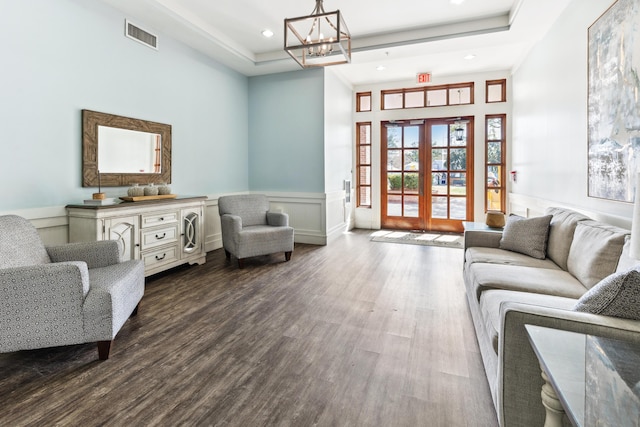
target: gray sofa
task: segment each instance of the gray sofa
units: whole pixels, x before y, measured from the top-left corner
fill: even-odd
[[[544,425],[545,411],[541,402],[540,393],[543,382],[538,361],[529,343],[524,325],[529,324],[631,341],[640,343],[640,321],[583,312],[574,310],[579,299],[605,277],[632,268],[639,262],[628,257],[628,231],[593,220],[577,212],[560,208],[549,208],[545,213],[551,216],[543,260],[518,252],[501,248],[502,233],[487,231],[465,231],[464,283],[480,349],[498,418],[501,427]]]

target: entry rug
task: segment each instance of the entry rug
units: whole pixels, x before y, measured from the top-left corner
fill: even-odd
[[[378,242],[383,242],[409,244],[458,248],[462,249],[464,245],[463,235],[457,234],[444,234],[423,232],[397,231],[381,230],[371,233],[371,241]]]

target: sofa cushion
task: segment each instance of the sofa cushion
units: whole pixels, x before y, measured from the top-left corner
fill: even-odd
[[[576,305],[576,299],[531,293],[503,290],[488,290],[483,292],[480,301],[480,310],[484,323],[484,327],[488,335],[491,339],[494,351],[498,354],[498,338],[501,325],[500,307],[503,302],[514,302],[561,309],[570,310]]]
[[[482,292],[491,289],[499,289],[542,294],[579,299],[587,290],[577,279],[567,272],[560,269],[548,269],[484,263],[474,263],[465,268],[465,280],[471,284],[471,288],[476,294],[478,301]]]
[[[50,258],[42,241],[36,229],[29,220],[19,216],[13,215],[0,216],[0,268],[6,268],[28,266],[46,264],[51,262]]]
[[[539,259],[545,259],[546,255],[546,249],[551,215],[531,218],[525,218],[515,215],[510,215],[507,221],[500,244],[500,248],[517,252]]]
[[[293,251],[294,247],[294,231],[293,227],[283,226],[256,225],[256,226],[245,227],[237,234],[238,244],[238,250],[236,254],[239,259],[249,257],[279,252]]]
[[[636,320],[640,320],[640,272],[634,269],[631,269],[626,271],[615,273],[608,276],[597,284],[581,297],[575,306],[576,311],[586,312]]]
[[[219,215],[230,214],[240,216],[242,220],[242,227],[257,225],[263,225],[267,224],[267,212],[270,206],[269,202],[266,196],[261,194],[246,194],[242,195],[221,196],[218,200]]]
[[[616,271],[617,266],[628,231],[620,228],[595,221],[589,220],[579,222],[576,227],[567,262],[567,270],[581,282],[586,288],[590,289],[602,279]]]
[[[554,207],[550,207],[545,210],[545,214],[553,216],[550,223],[549,235],[547,245],[547,256],[564,270],[567,270],[567,261],[571,244],[577,224],[581,221],[591,219],[586,216],[574,211],[562,208]]]
[[[471,247],[466,250],[465,255],[465,260],[467,264],[478,263],[486,263],[533,267],[555,269],[561,268],[549,259],[541,259],[533,258],[527,255],[502,249],[482,247]]]
[[[628,270],[632,268],[640,269],[640,261],[630,256],[630,240],[629,236],[626,237],[622,252],[617,265],[616,272],[622,272]]]

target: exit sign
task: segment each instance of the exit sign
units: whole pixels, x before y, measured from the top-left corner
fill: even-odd
[[[417,84],[422,84],[431,82],[431,73],[418,73],[416,78]]]

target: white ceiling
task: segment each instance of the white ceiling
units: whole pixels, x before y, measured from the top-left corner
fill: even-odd
[[[432,72],[434,77],[499,70],[509,70],[518,65],[536,41],[543,36],[571,0],[466,0],[459,4],[452,4],[451,0],[324,0],[324,8],[328,12],[340,9],[352,36],[352,63],[332,67],[354,85],[409,79],[413,79],[418,72]],[[123,12],[136,24],[149,31],[158,33],[160,50],[163,35],[171,36],[236,70],[249,76],[294,70],[301,68],[283,50],[284,19],[309,15],[315,6],[314,0],[102,0]],[[275,34],[270,40],[260,35],[263,29],[271,29]],[[474,59],[464,59],[468,54],[476,55]],[[386,68],[381,71],[375,69],[381,65]]]

